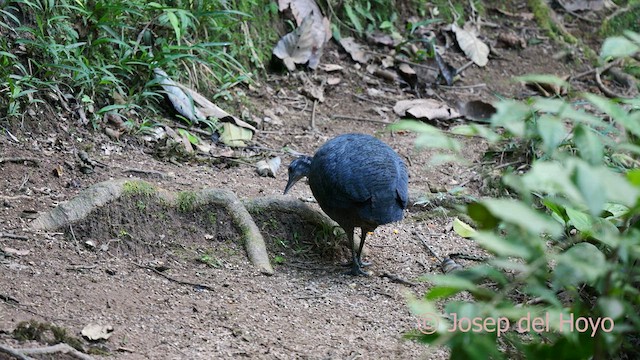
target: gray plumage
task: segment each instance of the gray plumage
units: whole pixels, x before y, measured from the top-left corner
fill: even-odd
[[[406,166],[396,152],[383,142],[372,136],[361,134],[345,134],[332,139],[319,148],[313,157],[304,156],[293,161],[289,167],[289,180],[285,189],[285,195],[293,184],[303,177],[308,177],[311,190],[323,211],[343,228],[347,234],[352,248],[352,257],[353,265],[351,273],[355,275],[366,274],[360,267],[368,265],[360,261],[361,253],[367,232],[373,231],[377,226],[401,220],[408,201],[408,178]],[[353,233],[355,227],[360,227],[362,232],[360,248],[357,252],[353,249]]]

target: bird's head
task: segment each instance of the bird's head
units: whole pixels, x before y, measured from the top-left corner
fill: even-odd
[[[283,193],[286,194],[295,183],[302,178],[309,175],[312,157],[308,156],[302,156],[292,161],[288,168],[288,182]]]

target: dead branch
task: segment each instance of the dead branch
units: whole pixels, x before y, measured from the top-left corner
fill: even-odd
[[[462,194],[456,195],[445,192],[429,193],[419,191],[411,190],[409,192],[409,201],[408,208],[409,210],[418,209],[424,209],[428,210],[433,208],[442,207],[450,209],[455,209],[457,206],[469,204],[477,200],[471,196]]]
[[[13,158],[0,158],[0,164],[7,162],[16,163],[18,164],[23,163],[26,165],[31,164],[31,166],[37,167],[41,166],[39,160],[34,158],[28,157],[15,157]]]
[[[349,120],[366,122],[370,122],[384,124],[390,124],[390,122],[380,120],[363,118],[354,117],[342,115],[332,115],[331,117],[332,119]]]
[[[133,168],[129,168],[129,169],[122,170],[123,173],[128,173],[139,174],[156,176],[163,179],[169,178],[169,175],[166,173],[154,170],[150,170]]]
[[[409,286],[416,286],[417,284],[407,280],[401,278],[396,275],[385,272],[381,274],[380,275],[381,278],[387,278],[391,281],[395,283],[398,283]]]
[[[195,288],[200,288],[205,289],[211,291],[216,291],[214,288],[205,284],[191,282],[177,279],[170,276],[152,267],[136,263],[132,263],[141,268],[149,270],[173,282],[183,285],[191,286]]]
[[[20,235],[18,235],[11,233],[0,232],[0,238],[5,237],[3,238],[7,238],[19,240],[26,240],[30,239],[26,236]]]
[[[67,354],[82,360],[94,360],[94,358],[75,349],[65,343],[60,343],[55,345],[41,348],[32,348],[14,349],[6,346],[0,345],[0,352],[8,354],[22,360],[34,360],[35,358],[26,355],[47,355],[59,353]]]

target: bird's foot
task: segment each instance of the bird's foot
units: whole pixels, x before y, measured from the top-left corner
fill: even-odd
[[[351,270],[348,271],[344,273],[344,274],[356,276],[370,276],[370,273],[363,270],[362,269],[360,266],[356,265],[354,266],[352,266]]]
[[[371,265],[372,264],[371,262],[367,262],[360,260],[359,263],[360,266],[363,267],[367,267]],[[349,262],[344,262],[340,264],[344,267],[352,267],[354,263],[352,262],[354,261],[347,261]]]

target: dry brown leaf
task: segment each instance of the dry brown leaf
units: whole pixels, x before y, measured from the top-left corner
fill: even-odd
[[[259,175],[265,177],[267,176],[276,178],[275,177],[279,168],[281,164],[281,157],[274,157],[267,161],[263,160],[259,161],[256,165],[257,169],[256,169]]]
[[[524,84],[531,89],[536,91],[545,97],[562,96],[568,94],[568,89],[564,86],[546,83],[528,82]],[[569,79],[570,75],[566,75],[559,78],[565,81]]]
[[[413,100],[402,100],[397,102],[393,109],[397,115],[402,116],[410,115],[418,119],[437,120],[447,120],[460,117],[461,116],[456,109],[452,108],[445,104],[433,99],[417,99]]]
[[[89,324],[82,329],[81,334],[86,338],[93,341],[100,340],[104,340],[109,339],[113,333],[114,329],[111,325],[107,325]]]
[[[309,55],[306,60],[297,64],[308,63],[309,68],[314,69],[318,66],[320,57],[321,57],[324,45],[331,39],[331,28],[329,19],[322,16],[322,12],[314,0],[278,0],[280,12],[284,11],[289,7],[299,28],[301,28],[305,20],[310,21],[308,32],[309,40],[311,43]],[[288,64],[287,68],[292,71]],[[275,54],[275,48],[273,53]]]
[[[500,33],[498,37],[498,42],[504,44],[508,48],[515,48],[522,49],[526,48],[526,41],[522,38],[518,36],[514,33],[509,32],[507,33]]]
[[[310,61],[316,40],[315,40],[313,32],[313,18],[312,14],[309,14],[300,25],[300,26],[293,31],[283,36],[278,42],[276,46],[273,50],[273,54],[280,59],[281,59],[289,71],[295,70],[297,64],[304,64]]]
[[[452,31],[455,33],[458,44],[467,57],[477,65],[482,67],[486,65],[488,61],[489,47],[477,38],[477,35],[465,29],[458,27],[454,22],[451,26]]]
[[[489,119],[496,111],[495,107],[491,104],[483,101],[477,100],[471,100],[473,101],[463,102],[458,104],[458,110],[460,114],[467,118],[471,120],[478,121],[485,121]]]
[[[369,57],[359,44],[355,42],[354,38],[350,37],[345,37],[340,40],[341,45],[350,55],[353,60],[359,63],[364,64],[368,63]]]
[[[327,85],[334,86],[340,83],[341,82],[341,78],[337,77],[329,77],[327,80]]]
[[[340,65],[334,64],[324,64],[319,66],[320,69],[326,72],[331,72],[342,71],[343,69],[344,68]]]

